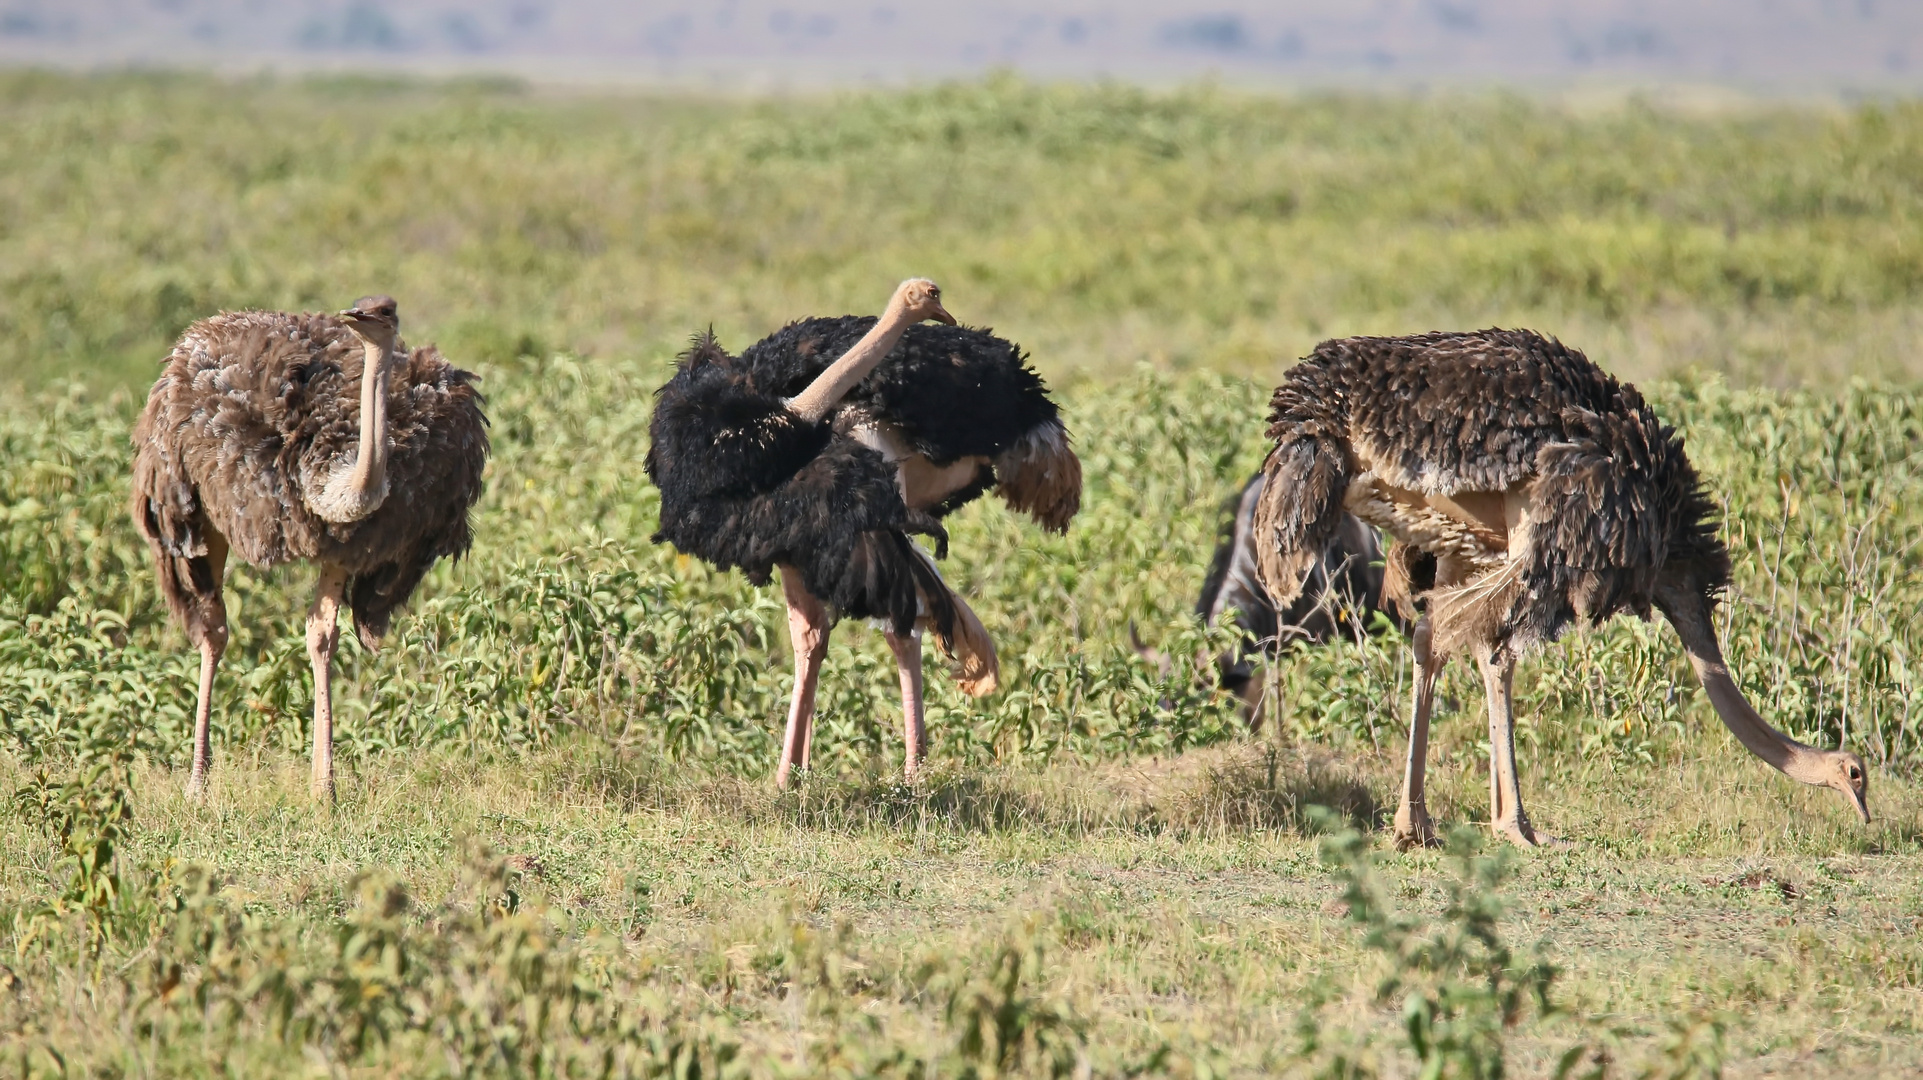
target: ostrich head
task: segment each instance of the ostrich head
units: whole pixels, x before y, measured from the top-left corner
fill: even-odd
[[[957,321],[942,307],[940,287],[932,281],[924,278],[913,278],[900,283],[893,301],[915,322],[934,320],[953,326]]]
[[[798,394],[785,402],[789,410],[806,420],[817,422],[827,416],[850,390],[885,358],[912,325],[930,319],[953,325],[957,321],[941,306],[939,286],[925,278],[910,278],[898,286],[881,315],[864,335]]]
[[[392,297],[384,295],[370,295],[361,298],[352,306],[337,313],[352,331],[363,340],[390,351],[398,334],[399,323],[396,302]]]
[[[1828,751],[1818,766],[1826,775],[1823,783],[1845,795],[1862,821],[1866,824],[1871,820],[1867,805],[1868,776],[1864,761],[1851,751]]]

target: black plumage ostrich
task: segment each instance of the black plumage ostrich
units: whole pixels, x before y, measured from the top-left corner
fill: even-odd
[[[942,652],[957,661],[960,687],[974,696],[993,692],[999,674],[993,646],[980,622],[909,536],[928,535],[944,558],[948,539],[939,518],[992,488],[1052,531],[1063,531],[1079,506],[1081,472],[1053,402],[1017,347],[989,332],[956,326],[931,281],[911,278],[897,289],[881,317],[816,318],[793,323],[734,357],[708,334],[698,337],[658,396],[645,470],[661,491],[661,524],[655,538],[719,567],[741,569],[757,585],[780,569],[796,665],[796,681],[776,779],[785,788],[796,765],[807,768],[816,685],[830,630],[842,615],[880,622],[900,668],[908,778],[913,778],[926,751],[919,628],[928,628]]]
[[[1318,558],[1308,564],[1293,603],[1278,609],[1260,579],[1256,513],[1267,478],[1257,471],[1232,502],[1196,606],[1196,615],[1206,626],[1228,621],[1238,632],[1236,648],[1217,657],[1216,666],[1221,687],[1242,699],[1244,714],[1253,732],[1262,725],[1262,682],[1254,677],[1256,661],[1299,645],[1322,644],[1340,637],[1370,634],[1379,611],[1395,626],[1406,629],[1404,614],[1384,602],[1384,550],[1373,527],[1346,513]]]

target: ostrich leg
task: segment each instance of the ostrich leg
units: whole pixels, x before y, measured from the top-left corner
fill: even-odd
[[[316,799],[332,804],[335,797],[333,758],[333,715],[331,697],[331,664],[340,636],[338,618],[347,577],[345,569],[324,563],[320,571],[316,598],[307,618],[306,638],[314,679],[314,714],[311,787]]]
[[[1415,625],[1412,635],[1414,662],[1412,717],[1402,799],[1394,820],[1394,839],[1398,849],[1435,845],[1437,841],[1433,822],[1426,807],[1425,796],[1426,753],[1435,682],[1438,671],[1431,647],[1431,627],[1428,617],[1423,617]]]
[[[788,612],[791,641],[795,662],[795,686],[776,778],[777,787],[784,790],[790,786],[792,770],[797,764],[804,770],[808,767],[811,735],[811,722],[819,673],[826,651],[830,627],[824,605],[803,586],[799,570],[782,564],[781,576]]]
[[[211,700],[216,671],[228,640],[228,631],[225,620],[224,606],[216,599],[219,622],[215,625],[202,628],[199,646],[201,658],[191,770],[187,786],[187,794],[190,799],[199,800],[205,796],[207,777],[211,762]]]
[[[885,635],[898,663],[903,704],[906,752],[905,779],[912,782],[927,751],[923,690],[921,638],[918,632],[912,630],[904,636],[889,632]]]
[[[1521,805],[1514,745],[1514,724],[1512,698],[1515,658],[1507,651],[1485,646],[1478,649],[1478,662],[1483,672],[1489,720],[1491,751],[1491,825],[1497,834],[1520,846],[1529,847],[1559,844],[1557,838],[1535,832]]]
[[[191,769],[186,791],[189,798],[197,800],[205,796],[207,775],[211,762],[211,699],[217,667],[224,652],[226,634],[223,626],[220,636],[205,635],[199,644],[201,659]]]
[[[224,538],[210,527],[206,530],[207,554],[204,561],[192,559],[187,566],[187,578],[195,586],[196,600],[190,620],[190,636],[195,637],[201,656],[191,768],[186,793],[190,799],[199,800],[205,796],[208,773],[211,765],[211,702],[216,671],[229,639],[229,632],[221,590],[228,546]]]

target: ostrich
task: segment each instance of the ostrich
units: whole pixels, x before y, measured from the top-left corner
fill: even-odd
[[[1307,567],[1294,602],[1279,611],[1260,580],[1254,519],[1266,478],[1259,470],[1225,506],[1227,513],[1194,613],[1204,625],[1213,626],[1227,619],[1237,632],[1235,646],[1214,659],[1219,686],[1241,699],[1241,712],[1252,732],[1259,732],[1263,722],[1263,686],[1253,677],[1258,657],[1272,658],[1297,645],[1322,644],[1345,632],[1359,635],[1370,631],[1377,611],[1406,631],[1407,620],[1383,605],[1383,550],[1375,529],[1346,513],[1328,546]],[[1167,676],[1173,668],[1167,655],[1142,643],[1132,622],[1128,632],[1133,649]],[[1197,668],[1206,661],[1198,654]]]
[[[1414,597],[1427,608],[1413,631],[1416,671],[1411,737],[1395,835],[1400,847],[1434,842],[1423,786],[1430,707],[1436,673],[1450,655],[1470,651],[1481,669],[1488,700],[1491,753],[1491,824],[1500,835],[1524,847],[1555,840],[1534,830],[1521,805],[1513,742],[1512,679],[1517,658],[1532,645],[1552,640],[1577,618],[1595,624],[1623,610],[1648,617],[1652,605],[1669,620],[1719,717],[1749,751],[1799,782],[1836,788],[1867,823],[1867,772],[1856,754],[1808,747],[1773,729],[1748,703],[1725,663],[1713,626],[1713,605],[1729,581],[1730,559],[1714,525],[1716,510],[1672,429],[1663,425],[1633,386],[1615,380],[1577,352],[1531,331],[1494,330],[1325,341],[1292,370],[1272,398],[1268,434],[1276,443],[1262,469],[1269,479],[1257,509],[1261,577],[1279,608],[1293,601],[1306,568],[1326,545],[1345,510],[1393,534],[1386,592]]]
[[[1276,608],[1259,578],[1255,515],[1265,484],[1265,474],[1257,472],[1234,499],[1196,605],[1196,616],[1209,626],[1228,618],[1239,632],[1237,646],[1215,660],[1221,687],[1239,697],[1252,732],[1261,729],[1261,685],[1254,677],[1255,659],[1264,654],[1272,656],[1294,644],[1321,644],[1341,633],[1365,634],[1379,611],[1401,628],[1405,621],[1383,605],[1383,550],[1374,529],[1352,515],[1344,514],[1325,549],[1309,564],[1291,605]]]
[[[229,549],[257,568],[304,558],[319,564],[318,594],[305,623],[315,685],[311,786],[317,799],[334,798],[330,672],[343,600],[350,606],[359,639],[370,650],[438,557],[462,555],[470,546],[469,510],[480,495],[489,439],[472,374],[452,367],[432,346],[409,352],[400,339],[396,304],[387,296],[368,296],[336,315],[248,311],[223,313],[191,325],[176,344],[135,428],[132,518],[152,550],[162,595],[202,657],[188,793],[204,795],[210,761],[210,709],[215,672],[229,638],[221,585]]]
[[[976,697],[994,691],[999,673],[993,644],[969,606],[944,583],[932,560],[908,536],[929,535],[944,558],[948,539],[939,519],[994,486],[1009,505],[1060,533],[1079,507],[1081,473],[1054,404],[1016,346],[985,331],[955,326],[931,281],[910,278],[897,289],[880,318],[848,316],[797,321],[731,358],[709,334],[698,336],[658,398],[645,469],[662,494],[660,529],[654,537],[722,568],[739,568],[758,586],[780,569],[797,674],[776,779],[786,789],[796,766],[807,768],[815,690],[830,631],[841,615],[879,621],[899,667],[908,778],[912,780],[926,751],[919,627],[931,630],[940,651],[957,661],[960,688]]]

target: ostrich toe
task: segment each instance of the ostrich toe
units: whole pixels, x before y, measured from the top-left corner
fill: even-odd
[[[1424,805],[1404,803],[1398,810],[1394,820],[1393,835],[1396,848],[1401,852],[1417,848],[1431,848],[1440,846],[1440,841],[1429,813]]]
[[[1538,831],[1524,818],[1514,820],[1497,822],[1493,827],[1495,834],[1520,848],[1565,848],[1573,846],[1568,841],[1550,834]]]

